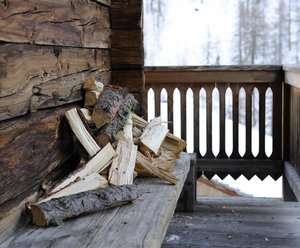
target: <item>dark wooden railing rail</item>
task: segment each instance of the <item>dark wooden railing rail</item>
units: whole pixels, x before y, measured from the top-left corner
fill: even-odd
[[[187,135],[186,124],[187,110],[186,94],[188,89],[191,89],[193,93],[194,139],[194,153],[196,153],[198,158],[198,174],[204,173],[210,178],[217,173],[222,179],[229,174],[236,179],[242,174],[248,178],[256,175],[262,179],[269,175],[276,179],[282,175],[282,116],[283,102],[282,98],[283,78],[282,66],[203,66],[201,67],[146,67],[145,71],[146,93],[150,89],[154,90],[155,100],[155,116],[160,115],[161,111],[160,107],[161,101],[160,93],[164,88],[167,92],[168,124],[169,129],[173,132],[173,93],[176,88],[180,91],[181,115],[181,138],[186,139]],[[225,94],[228,87],[232,92],[233,150],[231,154],[227,155],[225,151],[226,142],[225,137]],[[265,105],[265,95],[268,88],[272,90],[273,95],[272,108],[272,126],[273,148],[271,156],[268,157],[265,152],[265,126],[266,122],[265,117],[266,112]],[[220,126],[219,151],[216,157],[213,153],[212,144],[212,93],[215,88],[219,93],[219,112]],[[252,95],[255,88],[259,91],[259,151],[257,157],[252,154]],[[239,152],[239,93],[242,88],[246,91],[246,114],[245,118],[246,136],[246,151],[242,156]],[[199,93],[202,88],[206,93],[206,153],[202,156],[199,151],[199,121],[202,117],[200,113]]]

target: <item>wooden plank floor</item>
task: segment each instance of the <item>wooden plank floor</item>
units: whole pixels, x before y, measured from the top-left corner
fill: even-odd
[[[196,211],[193,213],[175,213],[167,232],[162,248],[206,247],[256,247],[281,247],[291,247],[296,248],[300,247],[300,203],[284,202],[280,199],[240,197],[202,197],[197,199]]]

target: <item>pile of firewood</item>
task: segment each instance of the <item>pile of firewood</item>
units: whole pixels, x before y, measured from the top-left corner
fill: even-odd
[[[186,147],[186,142],[170,133],[163,123],[160,117],[155,118],[149,123],[134,113],[138,107],[138,103],[132,94],[128,93],[124,88],[110,85],[106,86],[90,77],[84,85],[85,93],[85,108],[78,109],[74,108],[65,113],[66,118],[76,138],[84,148],[84,152],[80,152],[82,166],[52,187],[44,186],[47,195],[38,202],[27,206],[32,216],[33,223],[42,226],[53,224],[59,224],[64,220],[82,213],[104,209],[132,201],[142,194],[133,183],[134,178],[140,176],[153,176],[158,177],[172,184],[176,184],[177,179],[172,173],[175,162],[181,151]]]

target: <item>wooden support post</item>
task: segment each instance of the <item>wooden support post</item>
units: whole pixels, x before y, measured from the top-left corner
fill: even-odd
[[[197,155],[198,154],[194,153],[193,154],[189,154],[190,156],[190,169],[187,176],[184,186],[179,199],[177,205],[176,211],[193,212],[195,211],[196,197],[197,192],[196,191],[197,170],[197,162],[196,164],[197,159]]]
[[[287,162],[284,162],[284,167],[283,186],[283,197],[285,201],[300,201],[300,177],[299,175],[291,163]]]

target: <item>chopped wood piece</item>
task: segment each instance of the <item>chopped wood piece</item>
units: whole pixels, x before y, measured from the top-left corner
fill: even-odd
[[[88,175],[92,174],[93,173],[99,173],[109,166],[112,161],[113,157],[114,159],[115,152],[113,148],[110,143],[103,148],[102,148],[100,152],[95,156],[82,168],[78,171],[72,174],[66,179],[54,188],[50,193],[54,193],[61,190],[69,185],[77,179],[82,179]]]
[[[85,119],[89,122],[91,121],[91,115],[90,111],[86,108],[82,108],[80,109]]]
[[[96,104],[100,94],[98,91],[86,91],[85,94],[85,101],[84,106],[87,107],[92,107]]]
[[[134,126],[132,129],[133,137],[135,139],[141,138],[139,137],[142,135],[142,131],[138,128]]]
[[[119,186],[111,187],[104,189],[98,189],[92,190],[58,198],[52,199],[48,201],[30,205],[32,215],[32,219],[33,223],[39,226],[57,225],[61,224],[65,220],[74,217],[84,213],[88,213],[102,210],[118,206],[132,201],[141,196],[142,192],[138,190],[136,186],[132,185],[127,185],[123,186]]]
[[[178,178],[171,174],[163,170],[152,165],[152,161],[151,158],[146,157],[141,153],[138,150],[137,155],[137,164],[136,168],[135,168],[139,176],[140,173],[139,172],[143,173],[143,171],[145,171],[149,172],[153,175],[163,179],[175,185],[178,180]],[[141,167],[143,168],[141,171]]]
[[[83,87],[86,91],[96,91],[100,93],[103,91],[104,86],[102,82],[96,80],[92,77],[89,77],[84,84]]]
[[[116,115],[113,119],[112,122],[105,125],[98,131],[96,140],[100,146],[104,146],[105,145],[109,142],[113,142],[117,141],[117,133],[121,130],[122,130],[125,124],[129,114],[130,114],[132,110],[134,110],[137,105],[137,102],[132,94],[127,94],[122,105],[120,109]]]
[[[111,166],[109,173],[109,180],[110,184],[115,185],[119,185],[132,184],[133,182],[133,174],[135,166],[137,151],[137,146],[133,144],[133,142],[124,137],[124,138],[119,140],[118,145],[116,151],[117,156],[114,159]]]
[[[138,141],[141,144],[152,152],[156,155],[158,155],[158,154],[160,147],[169,131],[166,127],[162,125],[161,117],[157,117],[152,120],[147,126],[144,130]]]
[[[133,142],[133,127],[132,116],[131,111],[128,115],[123,128],[124,134],[125,137],[132,142]]]
[[[161,158],[161,156],[157,158],[153,158],[153,162],[152,164],[153,166],[161,169],[167,172],[173,172],[174,164],[175,166],[175,160],[173,163],[173,160],[165,160]]]
[[[175,155],[176,153],[176,158],[174,159],[177,159],[179,155],[184,149],[186,146],[186,141],[185,141],[170,133],[168,133],[166,138],[162,145],[162,147],[170,151],[173,151]]]
[[[65,113],[65,115],[69,123],[72,130],[78,139],[86,150],[90,156],[94,156],[100,149],[100,148],[96,142],[89,133],[82,122],[76,108],[73,108]]]
[[[134,126],[138,127],[138,128],[143,130],[149,123],[145,120],[137,115],[133,113],[132,116],[132,118]]]
[[[97,103],[95,104],[92,116],[92,120],[95,124],[97,128],[101,128],[104,125],[111,122],[116,115],[120,108],[123,103],[123,98],[124,92],[118,88],[106,86],[101,94],[98,99]]]
[[[92,173],[81,180],[77,182],[71,183],[71,185],[59,191],[40,201],[41,202],[49,201],[50,200],[54,198],[58,198],[64,196],[70,195],[86,191],[91,190],[98,188],[103,188],[108,187],[108,181],[102,176],[101,176],[97,173]]]

